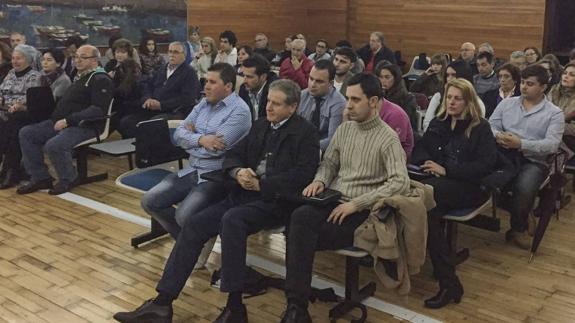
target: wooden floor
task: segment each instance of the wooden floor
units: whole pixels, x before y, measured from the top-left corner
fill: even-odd
[[[113,313],[134,308],[155,295],[154,288],[173,243],[170,239],[163,239],[134,250],[129,244],[130,237],[146,229],[139,226],[41,192],[24,196],[17,196],[14,190],[0,191],[0,322],[111,322]],[[460,245],[471,247],[471,258],[457,268],[465,288],[465,294],[460,305],[452,305],[440,310],[427,310],[422,305],[423,300],[436,292],[437,286],[431,277],[431,268],[427,263],[422,272],[412,278],[412,291],[409,297],[400,297],[378,286],[377,298],[446,322],[575,322],[575,228],[574,203],[562,211],[559,220],[552,220],[535,261],[528,265],[528,253],[504,243],[503,231],[507,229],[507,217],[502,220],[504,228],[500,234],[463,227],[460,231]],[[202,270],[193,274],[180,298],[175,303],[175,322],[210,322],[216,318],[227,297],[209,285],[209,270]],[[117,188],[111,179],[127,170],[127,159],[95,156],[89,162],[90,170],[109,171],[111,180],[76,188],[72,192],[135,214],[145,216],[139,206],[139,194]],[[278,322],[285,305],[283,294],[272,289],[268,294],[247,300],[250,322]],[[250,239],[249,252],[282,265],[285,245],[282,237],[256,235]],[[314,268],[318,276],[343,284],[344,258],[330,253],[319,253]],[[309,306],[314,322],[326,322],[330,303],[317,303]],[[368,322],[398,322],[397,318],[370,308]],[[362,268],[362,281],[376,279],[370,269]],[[219,260],[217,254],[212,254],[208,269],[218,268]]]

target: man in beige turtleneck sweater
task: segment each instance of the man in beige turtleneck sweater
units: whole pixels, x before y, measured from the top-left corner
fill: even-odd
[[[328,188],[342,192],[342,201],[324,206],[305,205],[292,212],[287,240],[286,275],[286,296],[288,300],[288,307],[282,318],[282,323],[309,323],[311,319],[307,311],[307,305],[311,290],[311,278],[315,250],[335,250],[353,245],[354,231],[367,217],[372,206],[380,199],[407,192],[410,184],[406,167],[405,153],[394,130],[382,121],[378,113],[382,96],[380,82],[376,76],[369,74],[358,74],[349,79],[346,95],[347,97],[346,112],[350,121],[341,124],[335,132],[313,181],[303,191],[304,196],[315,196]]]

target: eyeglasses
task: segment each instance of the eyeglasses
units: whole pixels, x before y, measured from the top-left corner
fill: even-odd
[[[93,58],[95,58],[98,56],[75,56],[77,55],[71,57],[76,60],[85,60]]]

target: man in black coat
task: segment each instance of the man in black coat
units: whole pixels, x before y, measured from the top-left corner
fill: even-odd
[[[385,46],[383,33],[379,32],[373,32],[370,36],[369,44],[366,45],[357,51],[359,59],[360,57],[365,64],[365,72],[372,72],[379,62],[383,60],[387,60],[393,64],[396,64],[396,60],[393,51],[389,48]]]
[[[252,116],[252,122],[266,116],[266,110],[268,91],[269,85],[278,78],[276,74],[270,71],[270,66],[269,62],[259,55],[252,55],[252,57],[247,58],[243,63],[244,83],[240,86],[239,95],[249,106]]]
[[[270,85],[266,110],[268,118],[256,120],[247,136],[227,152],[223,164],[224,175],[229,183],[229,195],[225,200],[209,207],[189,218],[179,235],[165,267],[163,275],[156,288],[158,296],[132,312],[117,313],[114,318],[121,322],[140,322],[145,319],[161,322],[170,322],[173,314],[172,303],[178,296],[192,271],[204,245],[207,241],[219,234],[222,242],[221,291],[229,293],[227,305],[215,322],[240,323],[247,322],[247,311],[241,300],[246,266],[245,260],[248,236],[263,229],[285,225],[287,217],[299,204],[291,202],[293,197],[300,197],[305,186],[313,179],[319,163],[319,141],[317,130],[309,123],[295,113],[300,99],[300,88],[291,80],[279,80]]]
[[[168,53],[169,61],[163,68],[158,69],[151,80],[143,84],[143,95],[141,99],[142,112],[130,114],[121,119],[119,131],[123,138],[130,138],[135,137],[136,126],[139,122],[153,118],[178,119],[184,119],[189,113],[199,97],[201,88],[196,71],[190,66],[185,63],[186,53],[184,45],[180,42],[174,42],[169,45]]]

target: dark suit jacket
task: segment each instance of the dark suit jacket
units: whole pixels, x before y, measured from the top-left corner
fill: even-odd
[[[384,45],[377,53],[374,60],[373,68],[375,68],[379,62],[383,60],[387,60],[393,64],[397,64],[393,51]],[[357,51],[358,56],[362,59],[366,66],[367,66],[370,60],[372,53],[370,46],[368,44]]]
[[[161,105],[161,112],[173,112],[177,109],[181,111],[190,110],[196,103],[200,93],[201,87],[195,70],[190,66],[182,63],[173,73],[169,79],[167,79],[167,69],[168,63],[155,72],[153,78],[144,84],[143,95],[141,99],[141,105],[150,98],[160,101]]]
[[[489,118],[494,111],[498,104],[499,90],[499,88],[485,92],[481,97],[481,101],[482,100],[485,106],[485,119],[489,119]],[[515,85],[515,90],[513,96],[520,96],[521,94],[519,85]]]
[[[259,104],[257,119],[261,118],[266,116],[266,109],[269,86],[272,82],[278,79],[277,75],[271,71],[268,75],[267,81],[263,88],[262,93]],[[251,102],[249,95],[249,90],[246,88],[245,83],[240,86],[239,95],[247,104],[249,106],[252,117],[252,121],[256,119],[254,115],[254,108]]]
[[[260,182],[262,201],[274,202],[281,198],[287,200],[300,197],[303,190],[314,178],[319,162],[319,137],[316,128],[301,117],[294,113],[282,127],[278,140],[274,142],[271,155],[267,158],[266,169],[266,175]],[[266,119],[259,119],[252,126],[247,136],[226,153],[223,163],[223,170],[227,173],[231,170],[238,167],[244,168],[248,167],[255,170],[259,164],[265,148],[265,135],[270,127],[270,122]],[[236,182],[231,189],[231,193],[242,189]]]

